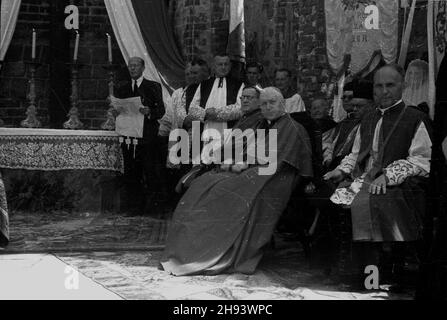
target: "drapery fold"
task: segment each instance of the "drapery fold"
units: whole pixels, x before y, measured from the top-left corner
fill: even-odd
[[[230,0],[230,10],[229,31],[229,35],[228,42],[227,51],[231,59],[236,61],[245,62],[245,43],[244,4],[244,0]]]
[[[401,48],[398,61],[398,64],[402,66],[403,67],[405,67],[405,65],[408,49],[413,23],[415,8],[416,4],[416,0],[413,0],[407,22],[406,21],[405,31],[402,37],[402,41]]]
[[[175,38],[173,25],[168,13],[168,6],[166,1],[154,0],[131,0],[138,23],[150,57],[159,71],[170,86],[174,88],[178,88],[182,86],[184,82],[184,71],[185,63],[182,55]]]
[[[163,97],[166,107],[170,102],[170,89],[172,92],[172,88],[168,87],[167,83],[157,69],[151,57],[148,52],[134,9],[133,5],[131,0],[104,0],[111,24],[119,46],[124,58],[127,64],[130,57],[137,56],[143,58],[145,62],[145,70],[143,75],[148,79],[162,84],[163,93]]]
[[[20,7],[21,3],[21,0],[1,0],[1,11],[0,42],[0,61],[3,61],[11,41],[16,25]]]

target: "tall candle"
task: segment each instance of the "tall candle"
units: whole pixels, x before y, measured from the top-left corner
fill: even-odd
[[[34,28],[33,27],[32,36],[32,59],[33,61],[36,57],[36,32]]]
[[[76,61],[77,61],[78,56],[79,44],[79,33],[80,32],[76,31],[76,37],[75,44],[74,55],[73,60]]]
[[[108,46],[108,59],[109,63],[112,63],[112,48],[111,41],[111,37],[107,32],[106,36],[107,34]]]

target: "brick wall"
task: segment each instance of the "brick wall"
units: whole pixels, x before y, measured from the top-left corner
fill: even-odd
[[[70,106],[68,99],[70,84],[69,79],[65,79],[66,93],[54,96],[56,106],[63,115],[57,125],[50,125],[49,106],[51,94],[55,94],[55,88],[50,86],[51,81],[50,77],[58,76],[51,73],[50,68],[54,68],[54,61],[51,61],[50,49],[51,25],[54,2],[59,0],[48,0],[44,1],[30,0],[22,0],[16,29],[0,73],[0,116],[7,126],[18,126],[21,120],[25,119],[25,113],[28,103],[26,96],[28,92],[28,72],[24,61],[31,59],[31,36],[33,26],[37,31],[37,61],[42,63],[37,73],[37,96],[38,115],[44,127],[61,127]],[[79,62],[83,65],[79,75],[80,99],[79,104],[80,118],[86,128],[97,129],[104,120],[107,107],[106,99],[108,94],[107,79],[107,71],[102,67],[107,65],[107,49],[106,32],[113,34],[103,0],[79,0],[70,2],[79,6],[80,16],[80,33]],[[68,65],[73,57],[74,37],[73,31],[66,31],[69,48],[60,62],[65,69],[65,75],[70,75]],[[124,66],[124,62],[114,37],[112,38],[114,62]],[[65,16],[62,16],[59,24],[63,29],[63,20]]]
[[[312,90],[317,90],[319,73],[326,63],[324,29],[324,0],[315,1],[265,0],[245,0],[245,9],[246,54],[248,60],[257,60],[264,64],[265,70],[262,82],[265,85],[273,84],[273,76],[274,70],[280,67],[286,67],[292,69],[297,80],[297,86],[305,99],[312,96]],[[211,1],[197,0],[178,0],[170,3],[174,6],[175,16],[176,34],[182,46],[184,55],[188,60],[193,56],[201,56],[210,62],[213,55],[213,53],[226,50],[229,12],[229,0],[215,0]]]
[[[49,82],[49,68],[46,57],[48,53],[48,42],[45,37],[49,30],[50,6],[48,2],[42,1],[23,0],[15,32],[0,73],[0,115],[6,124],[17,126],[25,117],[25,111],[28,104],[26,98],[28,87],[28,77],[29,71],[23,61],[31,59],[31,44],[32,26],[38,30],[39,36],[36,51],[37,60],[43,62],[42,66],[38,70],[36,77],[37,93],[37,107],[41,120],[47,119],[48,114],[46,106],[48,102]]]
[[[324,4],[324,0],[318,0],[314,1],[308,0],[303,0],[299,2],[298,12],[299,16],[298,37],[297,45],[296,49],[297,53],[297,67],[298,79],[297,84],[299,92],[301,93],[306,104],[310,108],[310,103],[315,94],[320,90],[323,80],[322,74],[323,70],[329,70],[326,53],[325,19]]]
[[[113,33],[106,9],[103,0],[78,0],[73,3],[79,6],[80,14],[80,28],[81,38],[79,50],[79,62],[84,65],[80,71],[80,104],[79,108],[81,121],[88,127],[93,129],[98,128],[105,119],[106,111],[108,108],[106,101],[108,94],[108,71],[103,67],[107,66],[108,54],[106,33],[112,34],[112,50],[114,63],[118,64],[125,68],[125,64]],[[71,55],[73,51],[73,40],[70,49]]]

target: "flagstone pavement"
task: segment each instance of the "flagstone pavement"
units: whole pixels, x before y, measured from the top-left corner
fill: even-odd
[[[166,223],[146,217],[104,216],[80,216],[56,215],[51,218],[43,216],[21,214],[11,215],[11,247],[0,252],[0,282],[5,281],[0,287],[0,299],[98,299],[203,300],[309,300],[359,300],[374,299],[378,300],[411,299],[412,293],[396,295],[384,291],[376,292],[352,292],[345,287],[331,283],[321,276],[320,270],[310,268],[299,245],[293,242],[278,241],[274,249],[269,247],[256,273],[252,275],[234,274],[226,274],[214,276],[175,277],[157,269],[161,255],[165,233]],[[70,290],[64,287],[71,270],[79,271],[81,278],[78,288]],[[164,226],[158,228],[158,235],[153,237],[143,234],[152,230],[155,222]],[[81,241],[83,231],[89,241]],[[53,237],[58,240],[59,245],[52,244]],[[77,236],[69,238],[70,231]],[[102,227],[100,222],[107,222]],[[13,285],[20,282],[20,286]],[[37,234],[40,238],[35,240]]]

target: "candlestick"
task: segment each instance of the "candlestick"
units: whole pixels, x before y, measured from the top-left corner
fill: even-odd
[[[32,36],[32,55],[31,53],[32,60],[35,60],[36,56],[36,32],[34,28],[33,27]]]
[[[112,62],[112,51],[111,38],[110,34],[107,33],[106,36],[107,34],[108,46],[108,60],[111,65]]]
[[[40,63],[36,63],[34,60],[30,62],[25,62],[30,68],[29,91],[28,98],[30,102],[26,112],[27,118],[21,122],[21,127],[32,128],[37,128],[41,127],[41,122],[37,118],[36,101],[35,74],[38,66],[40,66]]]
[[[75,47],[74,52],[73,60],[76,62],[78,58],[79,42],[79,40],[80,36],[78,31],[76,31]]]
[[[115,124],[116,110],[111,106],[107,111],[106,117],[106,121],[105,122],[101,124],[101,129],[106,130],[115,130]],[[110,64],[109,65],[104,67],[105,69],[109,71],[109,78],[108,83],[109,91],[108,102],[110,103],[109,97],[114,96],[114,82],[115,72],[118,68],[120,66],[116,65]]]
[[[71,108],[68,114],[69,119],[62,125],[66,129],[83,129],[83,123],[79,119],[79,112],[77,107],[79,99],[78,92],[78,76],[81,65],[75,62],[75,63],[70,64],[72,68],[72,79],[71,83],[72,87],[71,88],[72,92],[70,98],[71,104]]]

